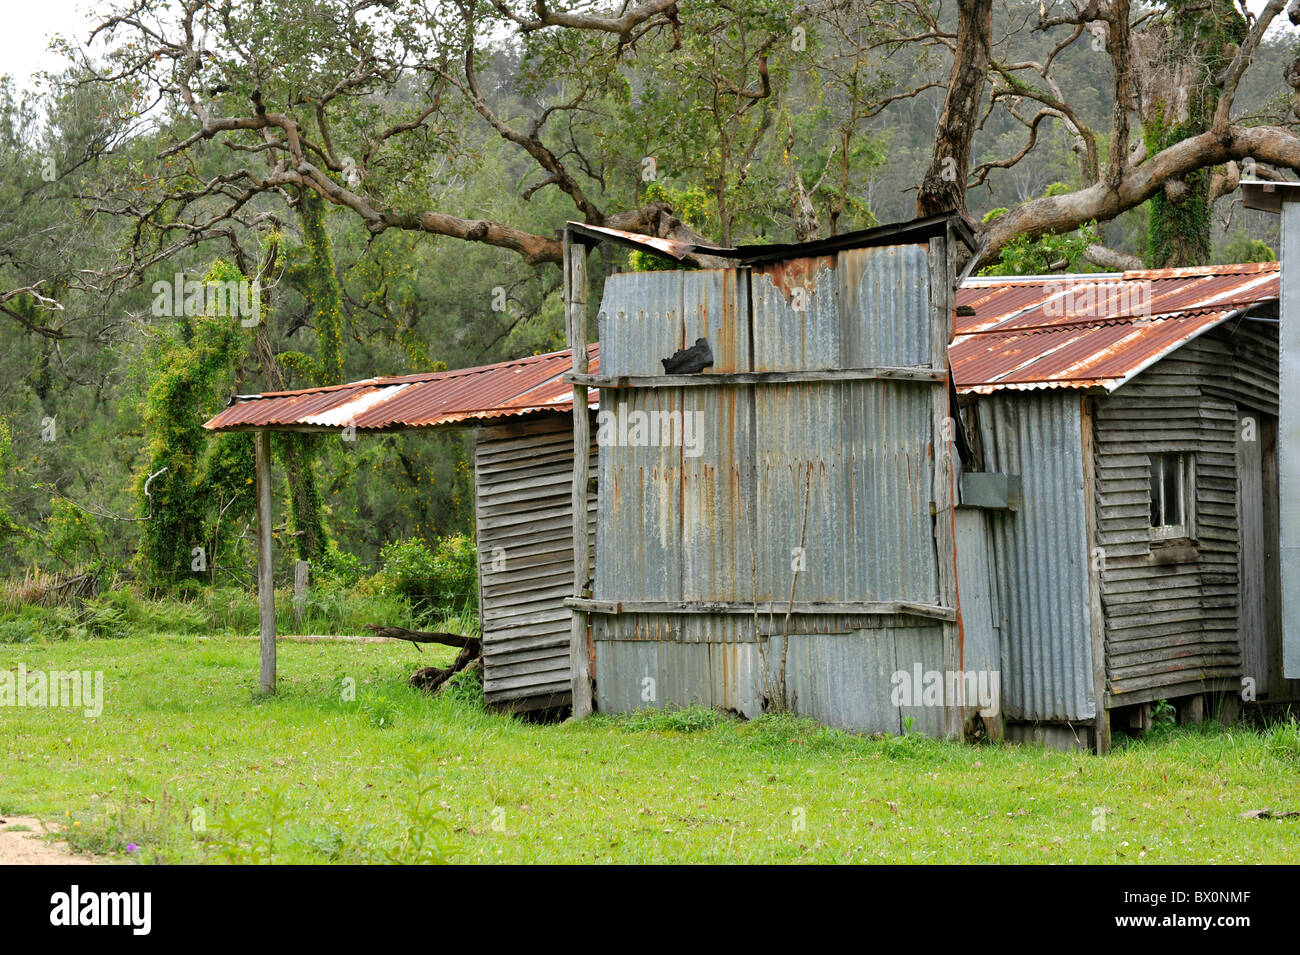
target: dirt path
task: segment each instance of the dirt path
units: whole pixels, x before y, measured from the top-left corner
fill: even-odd
[[[39,820],[32,818],[5,816],[0,819],[0,865],[94,865],[100,863],[92,857],[71,852],[64,843],[49,843],[40,838],[44,831]]]

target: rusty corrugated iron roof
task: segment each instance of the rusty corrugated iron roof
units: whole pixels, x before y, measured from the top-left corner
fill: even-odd
[[[1181,345],[1249,306],[1277,300],[1280,291],[1278,262],[1071,276],[1033,276],[969,279],[957,295],[958,307],[975,313],[957,316],[949,353],[956,386],[960,392],[989,393],[1003,389],[1116,388]],[[566,350],[463,370],[369,379],[336,386],[236,397],[233,404],[205,424],[211,430],[274,428],[388,430],[434,427],[543,412],[572,410],[572,387],[562,379],[571,369],[570,353]],[[599,370],[599,345],[589,345],[593,373]],[[591,405],[598,404],[598,390],[590,389]]]
[[[1112,391],[1180,346],[1252,306],[1279,299],[1279,265],[1275,262],[1064,276],[1031,276],[970,279],[958,292],[954,339],[948,353],[959,392],[989,393],[1004,389],[1101,388]]]
[[[209,430],[220,431],[267,428],[332,430],[352,426],[364,432],[434,427],[548,411],[571,411],[573,387],[562,380],[572,367],[570,351],[566,350],[468,369],[364,380],[341,385],[236,397],[232,404],[205,424]],[[599,345],[588,346],[593,372],[599,369]],[[595,388],[589,394],[593,405],[599,399]]]

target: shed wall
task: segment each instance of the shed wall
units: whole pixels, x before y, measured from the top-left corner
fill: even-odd
[[[784,660],[787,701],[795,711],[850,729],[898,733],[905,723],[932,736],[945,733],[945,710],[893,695],[896,672],[943,671],[946,627],[939,620],[907,614],[783,614],[723,612],[709,603],[914,601],[941,604],[933,518],[935,395],[940,383],[898,379],[602,389],[602,413],[696,415],[699,454],[660,444],[602,446],[594,599],[613,603],[641,601],[681,604],[676,613],[622,612],[593,615],[596,701],[605,712],[695,703],[756,715],[772,702]],[[922,244],[852,250],[742,269],[611,276],[606,282],[599,316],[602,376],[659,374],[658,360],[706,335],[716,358],[711,372],[796,372],[881,366],[931,367],[935,348],[931,269],[947,270]]]
[[[1084,492],[1081,397],[1076,393],[1049,392],[1028,394],[1013,391],[995,394],[979,401],[979,423],[987,470],[1021,476],[1021,500],[1016,511],[992,511],[987,516],[996,564],[997,600],[1000,622],[1003,707],[1007,718],[1034,721],[1069,721],[1093,719],[1097,712],[1092,663],[1087,532]]]
[[[486,702],[520,711],[568,704],[571,695],[569,653],[571,613],[563,601],[574,593],[572,531],[573,427],[568,413],[548,415],[479,429],[475,449],[476,514],[483,636],[484,690]],[[589,496],[588,523],[594,537],[596,497],[593,490]]]
[[[1109,396],[1096,399],[1095,444],[1098,544],[1104,554],[1100,575],[1105,621],[1108,697],[1111,705],[1198,690],[1205,680],[1238,680],[1242,674],[1242,639],[1260,656],[1270,642],[1249,605],[1243,618],[1240,552],[1243,525],[1263,526],[1263,485],[1254,474],[1242,485],[1238,461],[1261,468],[1259,445],[1266,433],[1260,417],[1277,413],[1277,337],[1271,326],[1245,323],[1217,329],[1188,343]],[[1194,456],[1194,518],[1190,541],[1162,542],[1151,539],[1150,454],[1181,451]],[[1255,421],[1253,429],[1244,427],[1247,416]],[[1243,447],[1243,436],[1256,446]],[[1244,543],[1254,549],[1249,532]]]

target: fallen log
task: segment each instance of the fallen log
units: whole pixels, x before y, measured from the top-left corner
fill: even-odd
[[[413,643],[418,651],[420,643],[433,643],[460,648],[460,652],[450,667],[427,667],[417,670],[408,681],[409,686],[431,693],[437,692],[454,674],[467,669],[481,668],[482,642],[480,638],[442,632],[415,631],[397,627],[392,627],[366,623],[365,628],[382,637],[405,640]]]
[[[452,666],[445,668],[427,667],[416,671],[407,683],[414,688],[423,690],[430,693],[437,693],[457,672],[481,669],[481,659],[476,651],[466,648],[458,656]]]
[[[477,638],[456,634],[440,632],[416,631],[403,628],[373,624],[367,624],[363,627],[381,637],[404,640],[417,644],[426,643],[433,643],[455,647],[464,648],[474,644],[481,646],[481,641]]]

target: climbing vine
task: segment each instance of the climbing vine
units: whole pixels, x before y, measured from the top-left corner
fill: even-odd
[[[250,344],[236,317],[208,314],[188,319],[188,337],[162,342],[155,363],[159,369],[146,394],[143,410],[144,425],[150,437],[147,469],[137,479],[136,492],[145,521],[139,553],[142,572],[154,586],[169,588],[188,577],[204,571],[213,554],[210,521],[228,497],[252,486],[251,443],[247,435],[229,435],[214,444],[202,421],[220,407],[228,383],[246,355]],[[218,262],[205,280],[226,281],[234,267]],[[204,548],[201,560],[193,549]]]
[[[298,213],[304,244],[295,252],[288,274],[290,280],[302,293],[307,302],[310,322],[316,333],[317,352],[314,357],[299,351],[281,352],[275,360],[309,385],[332,385],[344,382],[343,351],[344,318],[342,289],[336,272],[331,242],[326,226],[326,205],[315,192],[306,189],[299,198]],[[324,522],[324,505],[316,473],[316,464],[321,451],[320,439],[316,435],[297,433],[276,434],[274,450],[289,475],[289,525],[299,559],[328,562],[332,550]]]
[[[1179,81],[1177,94],[1187,96],[1186,118],[1180,121],[1170,119],[1168,103],[1159,100],[1149,107],[1142,131],[1148,157],[1180,141],[1209,130],[1220,95],[1217,79],[1246,33],[1246,22],[1230,0],[1171,0],[1166,5],[1166,25],[1169,31],[1169,57],[1193,66],[1195,73],[1193,82]],[[1178,189],[1158,192],[1150,201],[1146,263],[1155,268],[1205,264],[1209,262],[1211,229],[1210,169],[1200,169],[1184,177]]]
[[[316,332],[317,346],[313,383],[320,385],[341,384],[344,380],[342,339],[344,327],[341,286],[337,276],[331,244],[325,224],[326,205],[316,193],[306,189],[301,198],[298,212],[303,236],[303,260],[300,265],[303,291],[308,302],[312,325]]]

